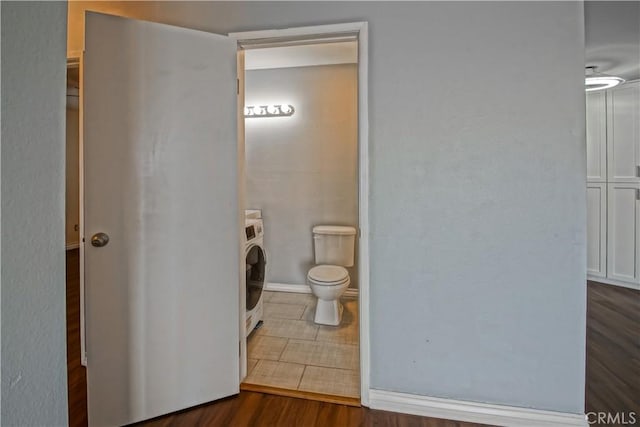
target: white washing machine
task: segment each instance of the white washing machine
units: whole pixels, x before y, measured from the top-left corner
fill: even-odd
[[[245,235],[246,239],[245,248],[246,278],[246,337],[250,334],[262,320],[263,316],[263,292],[265,284],[266,272],[266,252],[264,246],[264,232],[262,218],[245,218]]]

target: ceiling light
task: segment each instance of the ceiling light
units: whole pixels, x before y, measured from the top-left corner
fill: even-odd
[[[596,72],[596,66],[590,66],[586,68],[585,87],[585,91],[589,92],[593,91],[609,89],[618,85],[626,81],[620,77],[612,76]]]

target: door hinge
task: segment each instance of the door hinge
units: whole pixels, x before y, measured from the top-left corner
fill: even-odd
[[[239,79],[236,79],[237,83],[237,94],[240,94],[240,84]]]
[[[636,189],[636,199],[637,201],[640,200],[640,188],[638,189]]]
[[[242,355],[242,351],[241,350],[242,346],[242,342],[240,340],[239,343],[239,357],[243,356]]]
[[[637,165],[636,168],[636,177],[640,178],[640,165]]]

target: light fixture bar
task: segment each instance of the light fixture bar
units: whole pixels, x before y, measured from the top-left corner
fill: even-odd
[[[246,106],[244,110],[245,118],[256,118],[279,117],[289,117],[293,115],[295,111],[294,107],[289,104],[280,104],[278,105]]]

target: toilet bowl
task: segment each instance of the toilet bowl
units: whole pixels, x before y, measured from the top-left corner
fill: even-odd
[[[340,301],[340,297],[344,294],[350,283],[350,278],[347,270],[343,266],[329,265],[319,265],[310,269],[307,276],[307,279],[312,292],[318,299],[315,313],[314,322],[318,324],[336,326],[340,324],[342,317],[343,307]]]

